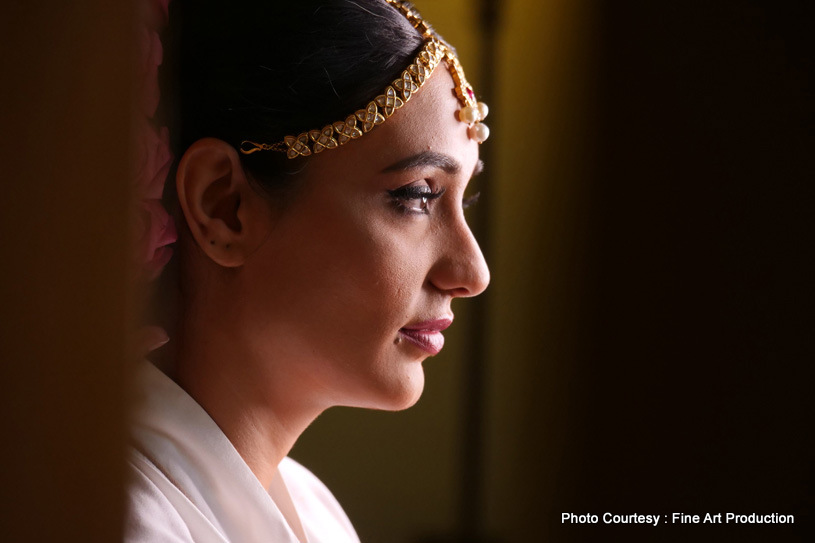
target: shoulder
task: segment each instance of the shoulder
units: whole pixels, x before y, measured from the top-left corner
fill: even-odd
[[[185,543],[193,541],[192,535],[181,516],[168,498],[144,471],[131,462],[128,466],[128,491],[124,541],[128,543],[135,543],[160,541],[172,543]]]
[[[340,513],[344,518],[344,512],[334,496],[324,483],[305,467],[289,457],[285,457],[278,466],[279,471],[291,496],[298,510],[311,509],[321,506],[327,511]]]
[[[359,541],[353,526],[337,500],[324,483],[309,470],[293,459],[285,457],[278,468],[305,528],[308,532],[320,531],[333,532],[336,538],[341,533],[346,536],[348,541]],[[325,540],[320,538],[314,538],[318,541]],[[325,541],[337,540],[329,538]]]
[[[129,543],[165,542],[172,543],[225,543],[226,539],[216,520],[208,518],[175,483],[148,458],[138,451],[132,450],[128,465],[128,490],[124,542]]]
[[[300,490],[313,492],[318,494],[325,493],[333,497],[324,483],[307,468],[295,460],[289,457],[285,457],[278,466],[278,468],[285,481],[290,492],[294,492],[294,487],[299,487]]]

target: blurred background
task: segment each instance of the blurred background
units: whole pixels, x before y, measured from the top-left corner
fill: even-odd
[[[481,147],[487,170],[473,183],[483,196],[469,216],[491,264],[493,282],[484,297],[456,302],[457,320],[442,354],[426,361],[427,389],[417,406],[400,414],[333,409],[318,419],[291,452],[331,487],[366,542],[689,541],[807,541],[813,530],[815,483],[812,386],[815,361],[815,246],[813,170],[815,95],[814,3],[803,1],[722,0],[681,4],[640,0],[416,0],[416,7],[456,48],[475,90],[490,107],[491,139]],[[128,310],[126,249],[127,169],[133,10],[129,4],[87,0],[80,2],[10,3],[0,21],[0,130],[2,275],[0,279],[0,408],[2,413],[0,541],[116,541],[121,530],[125,389],[122,361]],[[774,513],[795,515],[795,525],[562,525],[561,513],[579,514]]]

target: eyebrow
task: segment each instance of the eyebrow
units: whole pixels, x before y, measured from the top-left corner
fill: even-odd
[[[432,151],[424,151],[405,158],[385,168],[382,172],[388,172],[403,171],[423,167],[434,167],[439,169],[450,175],[454,175],[460,172],[462,168],[459,162],[448,155]],[[473,171],[472,175],[475,176],[482,172],[484,165],[482,160],[478,160]]]
[[[461,169],[461,165],[453,158],[447,155],[432,151],[424,151],[419,153],[405,158],[385,168],[382,172],[390,172],[401,171],[430,166],[437,168],[451,175],[458,173]]]

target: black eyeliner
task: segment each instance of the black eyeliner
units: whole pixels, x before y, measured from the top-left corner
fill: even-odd
[[[429,212],[429,202],[442,196],[446,189],[444,188],[434,192],[428,185],[407,185],[394,190],[387,191],[391,198],[394,205],[401,213],[408,214],[422,214],[427,215]],[[417,207],[411,205],[412,202],[421,202]]]
[[[433,200],[438,198],[447,190],[443,188],[438,191],[434,192],[426,185],[418,186],[409,185],[393,190],[389,190],[387,191],[392,198],[399,200],[405,200],[420,199],[424,198],[428,200]]]

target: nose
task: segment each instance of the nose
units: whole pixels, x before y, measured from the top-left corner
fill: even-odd
[[[455,297],[473,297],[483,292],[488,286],[490,279],[490,272],[480,248],[469,227],[464,220],[462,215],[460,220],[447,231],[447,235],[440,239],[438,258],[431,269],[428,278],[435,287]]]

